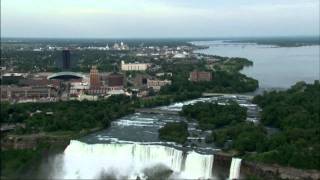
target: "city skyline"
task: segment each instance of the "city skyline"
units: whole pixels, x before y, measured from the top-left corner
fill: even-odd
[[[295,0],[269,1],[243,0],[235,2],[218,0],[212,1],[207,0],[199,1],[192,0],[188,1],[176,0],[171,1],[167,0],[156,0],[152,1],[142,0],[121,0],[123,1],[109,0],[105,1],[99,0],[90,0],[67,1],[57,0],[53,2],[34,0],[3,0],[1,3],[1,37],[8,37],[71,38],[152,38],[189,37],[193,38],[206,37],[238,37],[261,36],[319,36],[319,1],[315,0],[309,0],[303,1]]]

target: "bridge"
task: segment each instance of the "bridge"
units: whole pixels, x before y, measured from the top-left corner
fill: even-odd
[[[219,96],[234,96],[243,97],[251,100],[252,99],[255,97],[252,95],[237,94],[220,93],[202,93],[203,98],[204,97]]]
[[[139,108],[141,109],[137,109],[134,111],[138,113],[142,113],[157,114],[164,114],[175,115],[179,115],[179,112],[177,111],[173,111],[165,110],[149,108]]]

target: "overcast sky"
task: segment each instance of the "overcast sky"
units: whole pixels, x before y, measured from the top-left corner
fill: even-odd
[[[111,38],[127,37],[131,38],[146,37],[219,37],[260,36],[276,36],[319,35],[319,0],[1,0],[1,37],[63,37],[67,38],[88,37]]]

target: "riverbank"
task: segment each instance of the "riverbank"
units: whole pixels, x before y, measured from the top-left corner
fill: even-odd
[[[276,165],[277,164],[267,164],[249,161],[245,159],[244,158],[241,162],[241,167],[240,172],[249,179],[262,180],[279,179],[283,180],[288,179],[292,180],[296,179],[302,180],[300,179],[307,180],[315,180],[320,179],[320,171],[314,170],[303,170],[295,168]],[[229,168],[231,164],[232,159],[235,155],[231,153],[222,152],[218,152],[214,154],[214,165],[213,169],[215,172],[215,167],[217,166],[227,168]]]
[[[243,159],[241,167],[241,171],[248,177],[260,177],[255,179],[273,179],[287,177],[294,177],[295,173],[303,171],[301,178],[312,179],[313,177],[317,177],[317,172],[300,170],[296,171],[296,169],[289,168],[278,166],[271,165],[267,165],[260,163],[249,161]],[[30,148],[34,147],[32,143],[28,144],[19,141],[27,141],[33,139],[36,143],[38,139],[43,139],[43,141],[47,140],[49,142],[53,144],[59,144],[59,142],[64,145],[62,135],[68,143],[68,138],[77,139],[85,135],[90,134],[96,131],[99,131],[99,129],[94,129],[93,131],[87,132],[83,131],[81,136],[78,133],[78,135],[66,132],[54,133],[45,133],[41,135],[35,135],[34,137],[31,135],[26,135],[23,140],[19,140],[23,136],[19,135],[14,135],[10,136],[13,142],[17,142],[17,145],[8,147],[14,147],[21,148],[23,147]],[[219,166],[224,163],[227,170],[230,166],[232,158],[237,154],[233,154],[223,153],[220,152],[214,155],[214,166]],[[42,154],[42,158],[46,159],[48,154],[48,150],[44,150]],[[33,158],[33,161],[27,164],[31,164],[36,161],[40,160],[36,158]],[[59,151],[62,153],[66,146],[65,146]],[[35,153],[35,156],[39,156],[39,153]],[[149,121],[145,117],[144,121]],[[215,167],[213,167],[213,171],[215,171]],[[98,137],[103,137],[102,135]]]
[[[30,171],[35,171],[33,166],[38,166],[40,162],[44,159],[48,158],[49,154],[55,153],[56,154],[62,153],[69,144],[71,139],[77,139],[83,136],[102,130],[101,126],[87,130],[84,130],[78,133],[74,132],[68,132],[64,131],[51,133],[25,134],[24,135],[10,134],[2,134],[1,143],[1,179],[9,179],[22,177],[26,173],[30,173]]]
[[[201,53],[209,55],[214,55],[230,57],[242,57],[251,60],[254,64],[254,66],[244,68],[241,72],[242,73],[259,81],[259,93],[264,90],[275,89],[287,89],[299,81],[304,81],[308,83],[312,83],[315,80],[319,79],[319,45],[311,46],[289,47],[278,47],[274,48],[269,45],[264,45],[240,42],[242,43],[238,43],[227,41],[224,42],[220,41],[199,41],[193,43],[196,45],[210,46],[208,49],[197,50],[196,53]]]

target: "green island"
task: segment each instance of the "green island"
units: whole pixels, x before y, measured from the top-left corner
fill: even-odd
[[[257,104],[262,108],[261,117],[261,123],[257,124],[246,121],[246,109],[231,101],[226,105],[221,105],[201,102],[196,104],[183,106],[183,110],[180,114],[190,120],[196,120],[200,128],[204,130],[212,130],[212,134],[206,138],[206,143],[212,143],[221,148],[226,152],[233,152],[247,160],[270,164],[276,164],[303,169],[320,169],[320,138],[319,134],[320,124],[319,118],[320,96],[320,85],[318,80],[311,84],[307,84],[303,82],[299,82],[286,91],[276,91],[266,92],[262,95],[258,95],[254,97],[253,102]],[[180,138],[184,135],[176,133],[176,130],[167,128],[166,131],[160,131],[160,135],[178,143]],[[273,131],[267,130],[272,128]]]
[[[187,123],[183,122],[173,122],[171,123],[165,123],[167,124],[163,127],[159,129],[159,138],[162,140],[167,141],[171,141],[176,142],[182,144],[186,142],[189,134],[188,131],[188,127]]]

